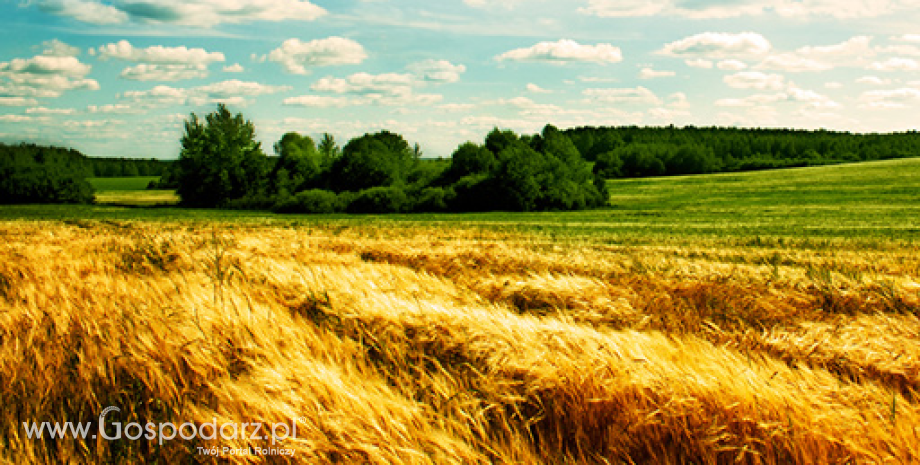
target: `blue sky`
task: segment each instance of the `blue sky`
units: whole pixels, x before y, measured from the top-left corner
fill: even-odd
[[[0,0],[0,141],[30,141],[74,147],[91,156],[176,158],[184,119],[192,112],[204,115],[223,102],[253,121],[266,152],[288,130],[314,136],[329,131],[342,143],[360,134],[388,128],[421,145],[426,156],[447,156],[464,140],[480,141],[493,126],[532,134],[549,122],[562,128],[583,125],[671,125],[820,128],[858,132],[888,132],[915,129],[920,93],[920,0],[497,0],[343,0]]]

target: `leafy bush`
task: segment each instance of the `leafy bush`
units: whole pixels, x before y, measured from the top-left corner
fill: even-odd
[[[408,211],[411,206],[409,199],[405,192],[402,188],[395,186],[386,187],[384,186],[379,186],[360,191],[348,205],[347,210],[350,213],[395,213]]]
[[[54,166],[32,165],[30,166],[0,166],[0,203],[12,204],[19,203],[92,203],[94,199],[94,191],[92,187],[84,178]]]
[[[439,212],[448,211],[450,203],[452,202],[456,194],[452,188],[428,187],[423,189],[418,193],[413,210],[421,212]]]
[[[333,213],[341,211],[338,201],[338,197],[334,192],[318,189],[306,190],[276,203],[271,210],[280,213]]]

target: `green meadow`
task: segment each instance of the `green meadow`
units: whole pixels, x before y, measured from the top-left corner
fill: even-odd
[[[383,229],[396,229],[421,225],[509,230],[557,239],[578,239],[611,244],[678,243],[705,241],[736,243],[782,243],[788,241],[817,245],[856,241],[856,245],[895,241],[913,243],[920,235],[920,158],[840,165],[740,173],[610,180],[611,204],[608,208],[571,212],[359,215],[286,215],[257,211],[184,209],[175,207],[141,208],[134,207],[174,203],[178,200],[173,191],[144,189],[152,178],[97,178],[90,180],[97,189],[97,205],[83,206],[44,205],[0,206],[0,219],[219,221],[284,225],[349,227],[374,225]]]

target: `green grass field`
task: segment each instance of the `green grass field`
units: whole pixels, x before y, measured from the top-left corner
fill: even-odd
[[[682,243],[704,240],[728,243],[787,240],[810,242],[816,245],[832,246],[840,240],[868,244],[881,240],[913,243],[920,235],[920,158],[772,171],[610,181],[611,207],[597,210],[570,212],[513,213],[501,212],[457,214],[353,215],[281,215],[264,212],[167,208],[143,209],[101,205],[87,206],[36,205],[0,207],[0,218],[11,219],[134,220],[188,220],[277,224],[358,226],[373,223],[383,228],[411,227],[421,224],[511,230],[548,236],[554,239],[580,239],[611,244]],[[99,193],[100,203],[148,205],[177,201],[172,191],[149,191],[128,189],[149,183],[150,178],[92,179],[99,188],[108,188]]]
[[[153,206],[174,205],[178,203],[179,199],[174,190],[161,189],[151,190],[146,189],[149,183],[159,179],[159,177],[152,177],[143,176],[137,177],[95,178],[88,178],[88,182],[96,189],[95,200],[97,204],[115,206],[127,206],[146,207]]]
[[[96,190],[101,192],[112,191],[141,191],[146,190],[151,181],[159,180],[159,176],[139,176],[137,177],[118,177],[96,178],[87,178],[87,180]]]

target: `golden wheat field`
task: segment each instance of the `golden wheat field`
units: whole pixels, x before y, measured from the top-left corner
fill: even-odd
[[[284,463],[908,463],[920,460],[920,322],[917,318],[920,260],[915,246],[891,243],[869,249],[845,243],[823,248],[730,245],[702,240],[690,245],[612,245],[590,240],[552,241],[540,236],[471,227],[420,226],[390,230],[371,224],[349,227],[126,221],[0,221],[0,439],[3,460],[12,463],[156,462]],[[278,443],[294,456],[253,453],[267,443],[244,434],[184,440],[29,439],[23,422],[94,422],[109,405],[121,408],[107,420],[128,423],[296,424],[296,435]]]

